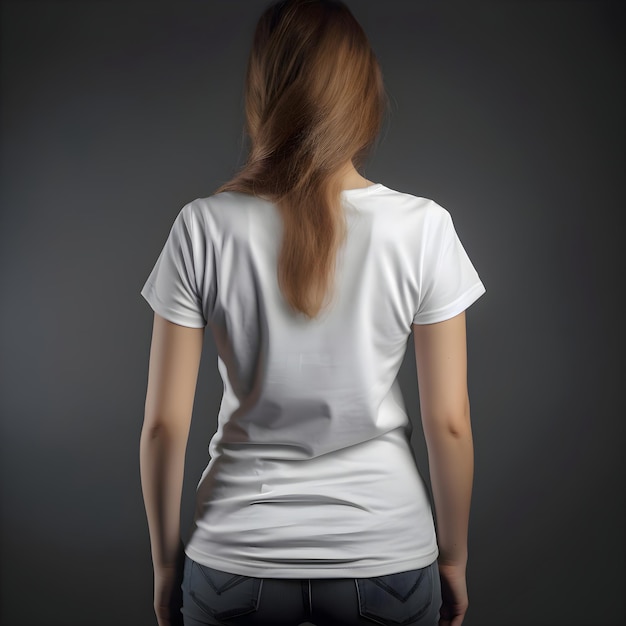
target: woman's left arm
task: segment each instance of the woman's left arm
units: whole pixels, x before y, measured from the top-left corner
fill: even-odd
[[[140,463],[141,483],[149,530],[154,574],[154,608],[160,626],[169,626],[180,621],[179,589],[182,578],[182,544],[180,534],[180,510],[186,448],[190,427],[205,329],[185,327],[171,322],[155,313],[154,318],[144,418],[140,441]]]

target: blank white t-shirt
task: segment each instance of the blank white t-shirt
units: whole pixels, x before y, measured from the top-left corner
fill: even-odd
[[[277,264],[283,226],[277,207],[268,200],[235,192],[224,192],[189,202],[179,213],[153,269],[140,293],[155,311],[171,322],[194,328],[210,326],[218,350],[218,367],[224,386],[217,427],[209,446],[210,460],[198,484],[193,528],[185,552],[194,560],[209,567],[247,576],[282,578],[330,578],[379,576],[427,566],[439,556],[430,502],[409,442],[412,430],[397,378],[413,325],[443,321],[461,313],[486,291],[456,233],[449,213],[434,201],[390,189],[379,183],[360,189],[344,190],[341,195],[348,222],[348,237],[337,257],[334,301],[317,319],[308,320],[290,310],[277,284]]]

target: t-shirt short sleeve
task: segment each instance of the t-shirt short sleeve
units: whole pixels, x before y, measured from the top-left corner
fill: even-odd
[[[429,240],[426,246],[425,263],[422,269],[422,279],[420,301],[413,319],[413,324],[428,324],[447,320],[462,312],[478,299],[486,290],[466,252],[455,230],[452,219],[448,211],[437,205],[436,223],[429,229],[428,236]]]
[[[191,202],[183,207],[175,219],[168,236],[159,256],[140,293],[156,313],[168,320],[179,325],[195,328],[205,327],[207,323],[206,314],[207,293],[206,285],[210,283],[211,267],[205,262],[208,257],[206,236]]]

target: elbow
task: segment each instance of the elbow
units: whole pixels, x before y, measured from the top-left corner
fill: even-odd
[[[458,410],[453,413],[451,413],[446,421],[446,427],[451,436],[459,438],[471,435],[471,426],[469,402],[467,399]]]
[[[153,440],[163,436],[167,431],[164,424],[160,422],[154,422],[148,423],[145,420],[141,430],[141,439],[148,440]]]
[[[467,421],[455,420],[451,420],[447,423],[445,432],[451,437],[458,439],[469,437],[471,437],[471,425],[468,417]]]
[[[432,411],[423,414],[422,418],[425,434],[431,433],[436,436],[443,436],[458,439],[472,437],[469,402],[465,402],[454,408],[450,407]]]
[[[145,417],[141,432],[141,439],[147,442],[157,440],[165,440],[186,438],[188,432],[174,420]]]

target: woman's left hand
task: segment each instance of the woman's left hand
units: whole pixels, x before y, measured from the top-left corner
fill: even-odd
[[[183,561],[171,566],[155,566],[154,571],[154,608],[157,619],[158,626],[183,626],[183,620],[181,611],[182,603],[182,593],[181,586],[183,578]]]

